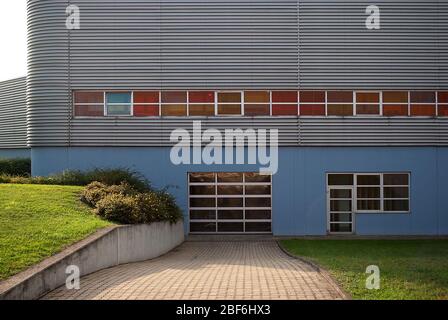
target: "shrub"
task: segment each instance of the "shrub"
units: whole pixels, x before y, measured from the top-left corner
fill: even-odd
[[[111,194],[132,195],[138,194],[137,192],[130,184],[126,182],[122,182],[118,185],[107,186],[106,184],[96,181],[86,186],[86,188],[82,191],[81,196],[81,201],[87,204],[92,207],[96,207],[97,203],[103,198],[107,195]]]
[[[119,223],[126,224],[138,224],[144,222],[140,213],[138,205],[135,196],[127,196],[120,194],[110,194],[105,196],[105,197],[98,201],[95,213],[99,216],[107,220]]]
[[[15,159],[0,159],[0,174],[3,175],[26,176],[30,176],[31,174],[31,159],[23,158],[17,158]]]

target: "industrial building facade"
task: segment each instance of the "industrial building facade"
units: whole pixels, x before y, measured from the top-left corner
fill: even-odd
[[[381,21],[379,30],[366,28],[366,9],[371,1],[259,0],[230,0],[96,1],[28,0],[29,54],[26,98],[27,146],[31,149],[33,175],[46,175],[68,169],[87,169],[95,167],[127,167],[142,173],[157,187],[169,186],[185,213],[185,233],[267,233],[277,235],[316,235],[339,234],[375,235],[448,235],[448,1],[376,1]],[[175,165],[170,161],[171,133],[179,128],[191,133],[194,121],[200,121],[204,130],[249,129],[278,129],[278,170],[272,177],[258,174],[260,163]],[[67,4],[78,6],[80,13],[80,29],[66,29]]]

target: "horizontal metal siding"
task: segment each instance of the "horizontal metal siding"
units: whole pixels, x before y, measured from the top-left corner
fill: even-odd
[[[11,148],[11,149],[27,147],[27,134],[26,111],[26,77],[0,82],[0,149]]]
[[[447,66],[448,50],[448,1],[390,0],[371,1],[367,0],[299,0],[299,22],[300,82],[302,88],[358,88],[383,89],[404,88],[408,89],[427,88],[448,88]],[[381,18],[381,30],[367,30],[364,23],[367,17],[365,13],[366,7],[373,4],[380,8]]]

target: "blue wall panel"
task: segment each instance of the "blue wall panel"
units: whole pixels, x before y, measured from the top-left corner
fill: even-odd
[[[24,148],[20,148],[16,149],[0,149],[0,159],[4,159],[5,158],[9,159],[16,158],[29,158],[31,157],[31,153],[30,149]]]
[[[448,148],[425,147],[377,148],[279,148],[279,169],[273,180],[273,231],[275,235],[325,235],[327,226],[326,201],[326,172],[411,172],[411,214],[356,214],[356,233],[360,235],[425,235],[448,234],[448,153]],[[170,148],[115,148],[111,147],[93,148],[32,148],[33,175],[46,175],[68,169],[86,169],[96,167],[128,167],[142,173],[151,180],[156,187],[172,186],[171,190],[187,215],[187,173],[197,171],[258,171],[257,165],[194,165],[176,166],[170,163]]]

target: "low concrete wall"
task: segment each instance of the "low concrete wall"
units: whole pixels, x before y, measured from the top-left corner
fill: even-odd
[[[184,241],[183,221],[173,224],[164,222],[147,225],[123,226],[110,228],[102,230],[90,237],[72,246],[60,253],[25,271],[7,280],[0,284],[0,300],[26,300],[37,299],[47,293],[65,284],[67,276],[66,268],[71,265],[75,265],[79,267],[82,276],[92,273],[99,270],[127,263],[143,261],[158,257],[178,246]]]

